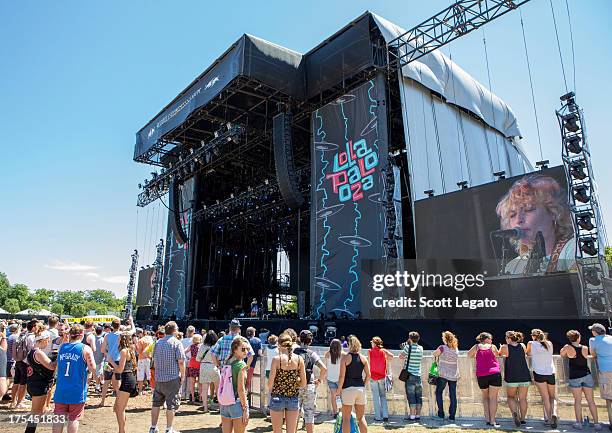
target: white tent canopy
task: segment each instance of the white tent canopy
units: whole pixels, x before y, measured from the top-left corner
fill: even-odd
[[[26,309],[16,313],[16,315],[22,315],[43,316],[51,316],[55,314],[49,311],[50,310],[42,309],[38,310],[30,309]]]
[[[9,312],[5,310],[0,307],[0,314],[10,314]]]

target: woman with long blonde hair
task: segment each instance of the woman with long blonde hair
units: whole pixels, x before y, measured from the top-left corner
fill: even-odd
[[[367,433],[367,423],[365,418],[366,394],[365,388],[368,384],[370,379],[370,369],[367,357],[360,354],[362,346],[358,338],[352,334],[348,338],[348,353],[342,356],[338,386],[342,391],[342,433],[350,433],[351,429],[350,421],[352,412],[354,407],[360,433]]]
[[[449,396],[450,402],[448,419],[454,422],[457,408],[457,397],[456,392],[459,375],[458,366],[458,339],[451,331],[444,331],[442,334],[442,344],[433,352],[432,356],[437,360],[439,372],[439,378],[436,384],[436,399],[438,410],[438,417],[444,419],[443,392],[447,385],[449,389]]]

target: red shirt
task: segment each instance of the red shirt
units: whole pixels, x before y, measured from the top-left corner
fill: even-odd
[[[380,380],[385,378],[386,374],[386,358],[384,352],[378,347],[369,350],[370,360],[370,371],[372,380]]]

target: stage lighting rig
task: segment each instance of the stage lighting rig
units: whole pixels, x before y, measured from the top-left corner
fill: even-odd
[[[578,154],[582,152],[581,138],[579,136],[575,135],[570,137],[565,140],[566,149],[570,152],[574,154]]]
[[[498,179],[496,180],[501,180],[506,178],[505,173],[506,175],[506,171],[504,170],[496,172],[493,173],[493,175]]]
[[[576,133],[580,128],[578,122],[580,119],[577,113],[573,112],[570,113],[562,117],[563,125],[565,129],[569,132]]]
[[[578,226],[587,231],[592,231],[595,227],[595,226],[592,221],[593,221],[593,216],[592,212],[588,211],[583,212],[579,213],[576,216],[576,222]]]
[[[540,170],[547,169],[549,164],[549,160],[540,160],[542,161],[537,161],[535,164]]]
[[[587,283],[593,286],[598,286],[602,283],[600,278],[599,275],[599,270],[595,267],[585,267],[587,268],[583,268],[583,274],[582,272],[583,277]]]
[[[468,187],[468,182],[466,181],[459,181],[461,182],[457,182],[457,186],[461,188],[462,189],[467,189]]]
[[[587,187],[583,185],[578,185],[580,186],[575,186],[573,189],[573,194],[574,198],[580,202],[584,203],[588,203],[590,200],[590,198],[588,194],[588,189]]]
[[[162,170],[158,175],[154,176],[151,181],[145,179],[144,190],[139,194],[137,205],[143,207],[147,205],[166,194],[170,187],[172,180],[177,179],[183,182],[193,176],[199,171],[207,167],[198,162],[206,161],[206,164],[210,163],[211,157],[206,158],[206,155],[221,153],[219,147],[224,145],[233,140],[237,140],[246,131],[241,125],[228,123],[219,130],[215,131],[214,138],[197,149],[191,148],[183,154],[179,154],[177,160],[173,162],[169,162],[166,170]]]
[[[587,178],[587,175],[584,171],[586,167],[585,163],[581,160],[577,160],[570,163],[569,164],[569,168],[570,174],[574,179],[579,180],[583,180]]]
[[[592,256],[596,256],[598,254],[597,241],[595,238],[591,237],[584,237],[580,239],[580,247],[581,251],[588,255]]]

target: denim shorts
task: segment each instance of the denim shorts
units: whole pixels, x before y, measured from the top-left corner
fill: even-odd
[[[328,380],[327,383],[328,386],[330,390],[337,390],[338,388],[338,382],[333,382]]]
[[[276,412],[281,412],[285,410],[290,411],[297,411],[299,407],[299,400],[297,396],[293,397],[280,396],[276,395],[272,395],[270,399],[269,406],[269,410]]]
[[[594,382],[593,378],[591,374],[578,378],[574,379],[568,379],[568,384],[570,388],[582,388],[580,387],[589,388],[594,388]]]
[[[240,400],[237,400],[234,404],[228,405],[220,405],[220,414],[222,418],[238,419],[243,417],[243,411]]]

